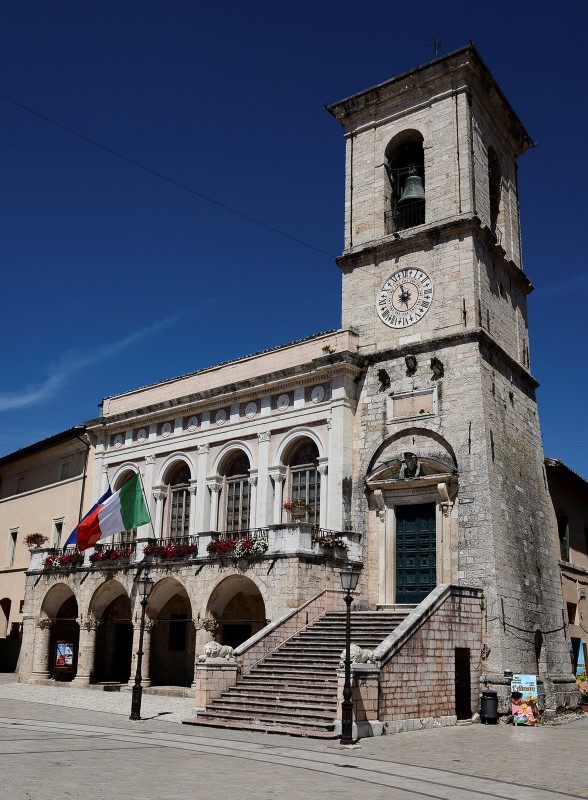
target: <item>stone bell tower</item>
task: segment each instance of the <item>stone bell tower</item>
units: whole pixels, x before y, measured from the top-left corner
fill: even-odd
[[[338,261],[343,273],[343,325],[359,332],[359,351],[369,365],[361,390],[354,432],[353,509],[359,509],[356,525],[365,533],[367,590],[371,602],[381,604],[419,602],[440,582],[482,587],[486,595],[480,673],[505,686],[504,671],[537,673],[544,679],[548,705],[561,704],[573,683],[562,618],[563,605],[544,469],[535,391],[538,384],[530,372],[526,295],[533,289],[522,269],[516,161],[533,143],[474,47],[470,45],[328,107],[346,130],[345,250]]]

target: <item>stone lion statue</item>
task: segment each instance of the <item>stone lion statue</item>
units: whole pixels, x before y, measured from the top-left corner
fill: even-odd
[[[356,644],[351,644],[350,651],[351,663],[375,663],[375,658],[372,650],[362,648]],[[339,663],[339,668],[343,668],[345,665],[345,660],[346,652],[344,649],[341,654],[341,659]]]
[[[198,658],[199,662],[205,662],[209,659],[224,659],[229,662],[233,662],[235,661],[233,648],[231,646],[223,645],[215,641],[209,641],[204,647],[204,654]]]

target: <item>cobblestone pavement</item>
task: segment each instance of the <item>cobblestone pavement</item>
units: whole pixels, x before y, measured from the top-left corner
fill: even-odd
[[[137,722],[128,721],[130,695],[87,690],[4,683],[0,678],[0,800],[101,800],[185,800],[199,795],[211,800],[231,798],[266,800],[336,796],[338,800],[374,799],[499,800],[563,800],[567,797],[588,798],[588,771],[585,766],[588,717],[557,727],[522,728],[474,725],[418,731],[363,740],[356,749],[344,749],[334,742],[255,733],[196,728],[168,722],[192,702],[188,699],[144,695],[143,713],[151,718]]]

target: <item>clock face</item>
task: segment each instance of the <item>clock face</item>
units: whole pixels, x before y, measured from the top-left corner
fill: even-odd
[[[378,296],[377,303],[377,312],[383,323],[393,328],[406,328],[418,322],[427,312],[431,306],[433,295],[433,285],[429,276],[422,270],[415,268],[405,268],[393,273],[384,284]]]

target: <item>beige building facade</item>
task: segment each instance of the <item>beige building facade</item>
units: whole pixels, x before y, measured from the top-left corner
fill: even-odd
[[[46,539],[45,546],[60,547],[79,520],[86,494],[91,489],[93,449],[82,425],[0,458],[0,588],[0,669],[7,671],[14,670],[20,650],[25,592],[25,572],[29,565],[30,553],[24,538],[31,533],[39,533]]]
[[[155,582],[147,607],[144,681],[147,685],[178,686],[210,702],[236,678],[237,668],[211,662],[204,649],[211,640],[234,649],[244,675],[322,616],[342,607],[338,570],[347,561],[361,569],[355,609],[399,616],[397,625],[356,670],[355,698],[367,730],[401,729],[413,719],[439,719],[446,725],[478,708],[481,681],[497,691],[506,710],[509,672],[538,673],[542,706],[551,709],[577,704],[566,626],[562,622],[563,598],[530,361],[525,298],[532,287],[522,268],[515,161],[533,143],[472,45],[330,106],[329,110],[344,127],[347,142],[345,248],[338,262],[343,274],[342,328],[105,399],[101,416],[86,425],[93,444],[92,499],[140,474],[152,522],[61,567],[48,552],[35,553],[28,571],[21,680],[45,681],[61,675],[55,664],[56,642],[71,641],[76,656],[67,677],[78,683],[130,681],[141,621],[136,579],[148,568]],[[415,697],[415,672],[429,664],[433,678],[424,698]]]

